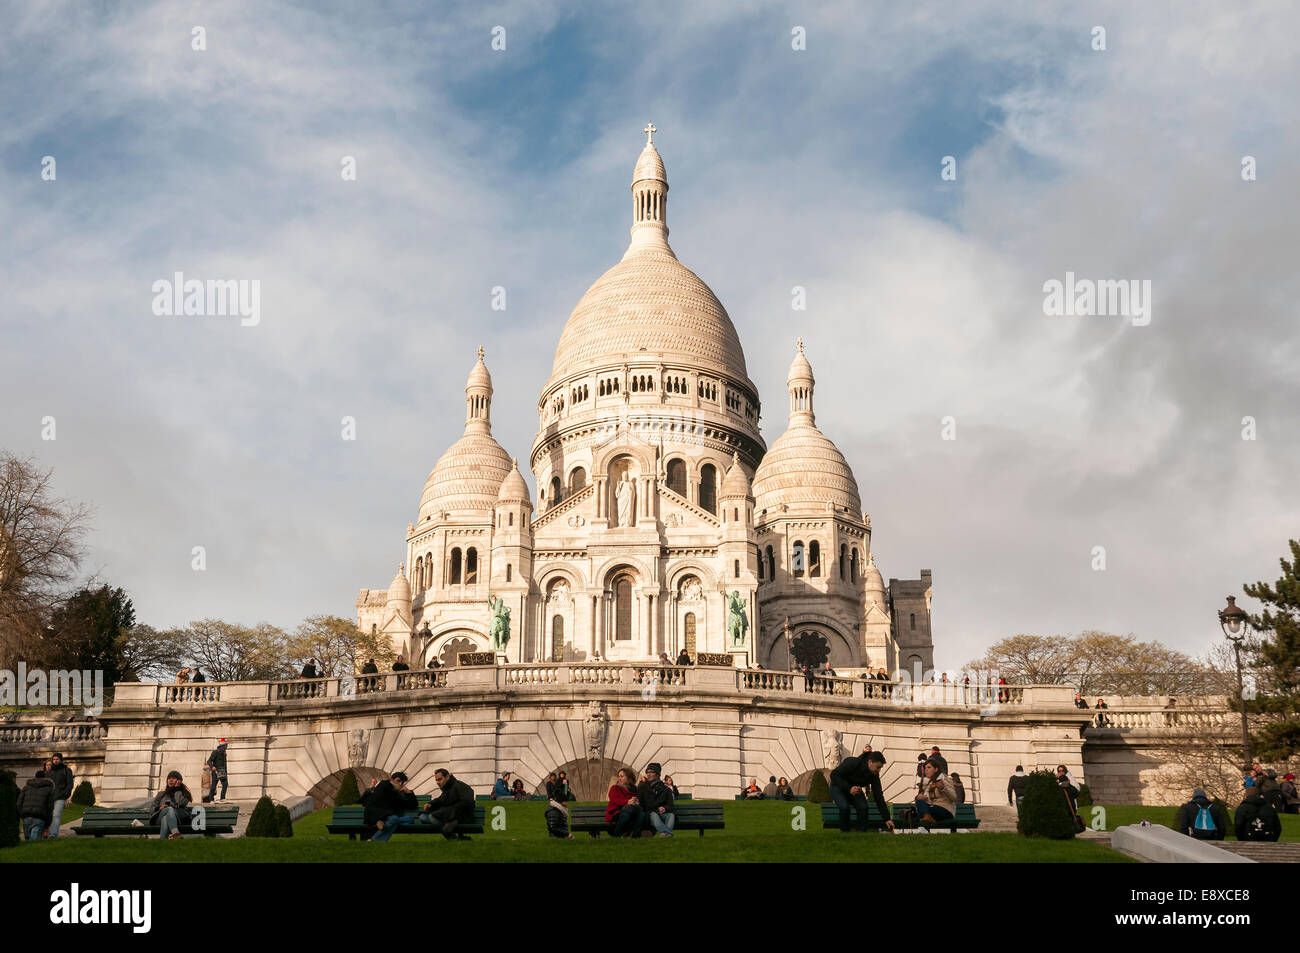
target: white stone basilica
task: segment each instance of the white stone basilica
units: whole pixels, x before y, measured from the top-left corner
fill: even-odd
[[[814,375],[800,340],[787,377],[789,408],[787,430],[768,448],[758,428],[760,401],[731,318],[707,285],[677,259],[667,242],[667,179],[651,127],[633,173],[634,220],[628,250],[582,297],[564,326],[538,406],[540,425],[528,460],[539,489],[536,512],[518,465],[491,435],[492,382],[481,349],[467,381],[465,433],[440,458],[424,485],[416,522],[407,526],[405,561],[387,590],[362,589],[356,604],[359,627],[388,634],[416,669],[436,658],[453,666],[460,651],[491,651],[489,597],[500,598],[511,612],[507,662],[639,660],[697,652],[732,653],[738,664],[785,670],[793,664],[828,662],[839,672],[933,666],[930,571],[917,580],[884,580],[872,554],[870,518],[862,509],[857,482],[843,455],[814,422]],[[739,592],[749,627],[738,644],[728,632],[728,597]]]

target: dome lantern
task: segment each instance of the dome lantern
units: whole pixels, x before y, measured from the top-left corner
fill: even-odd
[[[811,367],[804,353],[802,337],[797,339],[797,353],[790,367],[787,379],[787,385],[790,397],[790,411],[789,418],[791,424],[800,423],[814,425],[815,421],[813,409],[813,391],[815,382]]]
[[[666,207],[668,186],[664,164],[653,142],[653,133],[659,130],[650,122],[643,131],[647,134],[647,142],[635,165],[631,187],[634,199],[634,223],[631,230],[632,247],[651,245],[667,247]]]

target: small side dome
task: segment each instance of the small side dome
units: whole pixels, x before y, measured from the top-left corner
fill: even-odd
[[[512,458],[512,466],[510,471],[502,482],[497,498],[497,503],[520,503],[531,505],[528,487],[518,468],[517,458]]]
[[[868,564],[864,571],[864,578],[865,590],[869,596],[879,596],[873,600],[883,605],[885,588],[883,577],[874,561],[874,553],[869,553]]]
[[[398,603],[408,608],[411,601],[411,588],[404,571],[404,564],[399,564],[399,568],[395,577],[388,589],[387,600],[389,604]]]
[[[739,461],[738,453],[733,450],[733,461],[731,466],[727,471],[721,486],[720,498],[748,498],[750,494],[750,481]]]

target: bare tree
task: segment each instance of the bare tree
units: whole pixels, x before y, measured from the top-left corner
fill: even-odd
[[[285,633],[277,627],[264,623],[250,627],[215,619],[204,619],[190,624],[187,628],[167,633],[182,646],[185,658],[201,668],[210,681],[227,681],[271,680],[290,677],[294,674],[287,655]]]
[[[82,542],[93,511],[87,504],[54,498],[51,491],[52,469],[41,471],[32,458],[22,459],[8,453],[0,453],[0,649],[8,668],[11,661],[38,652],[51,609],[67,594],[83,554]]]
[[[990,647],[982,659],[969,663],[968,668],[997,671],[1011,682],[1034,684],[1069,684],[1086,696],[1109,695],[1185,694],[1204,690],[1206,678],[1213,674],[1205,664],[1156,642],[1141,642],[1131,635],[1117,635],[1088,629],[1079,635],[1055,636],[1017,635],[1001,640]]]
[[[315,615],[304,620],[289,638],[287,648],[289,659],[300,668],[311,657],[317,661],[317,672],[322,676],[356,675],[367,660],[374,659],[379,667],[385,668],[396,659],[389,636],[362,632],[351,620],[335,616]]]

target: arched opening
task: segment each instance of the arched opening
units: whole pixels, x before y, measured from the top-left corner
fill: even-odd
[[[668,460],[666,475],[667,488],[684,497],[687,493],[687,474],[685,461],[679,458]]]
[[[458,548],[453,548],[451,555],[450,562],[449,583],[453,585],[460,584],[462,580],[461,550]]]
[[[684,649],[694,662],[696,654],[696,643],[697,623],[695,613],[689,611],[684,618]]]
[[[739,579],[740,575],[740,567],[739,560],[735,559],[733,562],[733,578]]]
[[[628,641],[632,639],[632,615],[633,605],[632,582],[631,577],[622,574],[615,581],[614,585],[615,607],[615,641]]]
[[[560,477],[557,475],[552,478],[550,485],[549,505],[553,506],[559,503],[562,498],[562,485]]]
[[[838,574],[841,581],[845,581],[847,557],[847,545],[841,544],[838,565]]]
[[[805,554],[803,542],[796,540],[792,547],[792,557],[791,568],[792,574],[796,577],[803,577],[805,568]]]
[[[586,473],[585,469],[581,467],[576,467],[570,475],[570,495],[575,494],[586,486]]]
[[[418,592],[423,589],[424,569],[423,557],[417,557],[415,571],[416,588]]]
[[[760,582],[765,580],[765,560],[760,552],[757,566],[758,578]]]
[[[551,659],[555,662],[564,662],[564,619],[562,615],[556,614],[552,620],[551,651]]]
[[[344,776],[348,770],[353,770],[359,791],[367,791],[373,781],[389,778],[390,772],[369,765],[352,768],[345,768],[338,770],[316,783],[307,793],[314,801],[317,809],[334,806]]]
[[[829,785],[829,771],[825,769],[813,769],[804,772],[795,778],[789,779],[791,787],[796,795],[808,795],[811,784],[811,779],[814,774],[821,773]]]
[[[809,543],[809,573],[810,577],[821,577],[821,558],[819,542],[814,540]]]
[[[467,550],[466,557],[466,563],[465,578],[466,584],[476,584],[478,580],[478,565],[477,550],[471,547]]]
[[[717,511],[717,469],[711,464],[705,464],[700,470],[699,506],[703,509],[716,515]]]
[[[793,637],[791,645],[791,653],[796,667],[817,669],[829,661],[831,652],[829,643],[825,636],[814,630],[806,630],[800,632]]]
[[[505,576],[506,578],[506,582],[511,582],[512,578],[512,568],[510,564],[506,564],[506,572]]]
[[[859,570],[859,558],[856,546],[852,551],[850,563],[851,577],[851,583],[856,584],[858,580]]]
[[[482,650],[480,642],[469,632],[455,632],[449,637],[439,636],[444,639],[435,652],[431,652],[424,658],[422,663],[424,667],[428,667],[430,661],[436,659],[443,668],[459,666],[459,654],[469,652],[476,652]]]
[[[772,546],[766,546],[766,557],[768,565],[768,574],[769,580],[775,581],[776,577],[775,568],[774,552]]]
[[[506,515],[508,515],[508,527],[513,527],[514,523],[513,518],[514,515],[512,511]]]
[[[623,762],[611,759],[600,759],[592,761],[583,757],[558,766],[553,771],[565,771],[571,791],[579,801],[606,801],[616,773],[621,769],[633,770]],[[534,793],[546,795],[546,778],[542,777],[536,786]],[[639,774],[633,773],[633,778],[639,778]]]
[[[915,613],[910,613],[910,629],[915,631],[916,627],[916,617]]]

